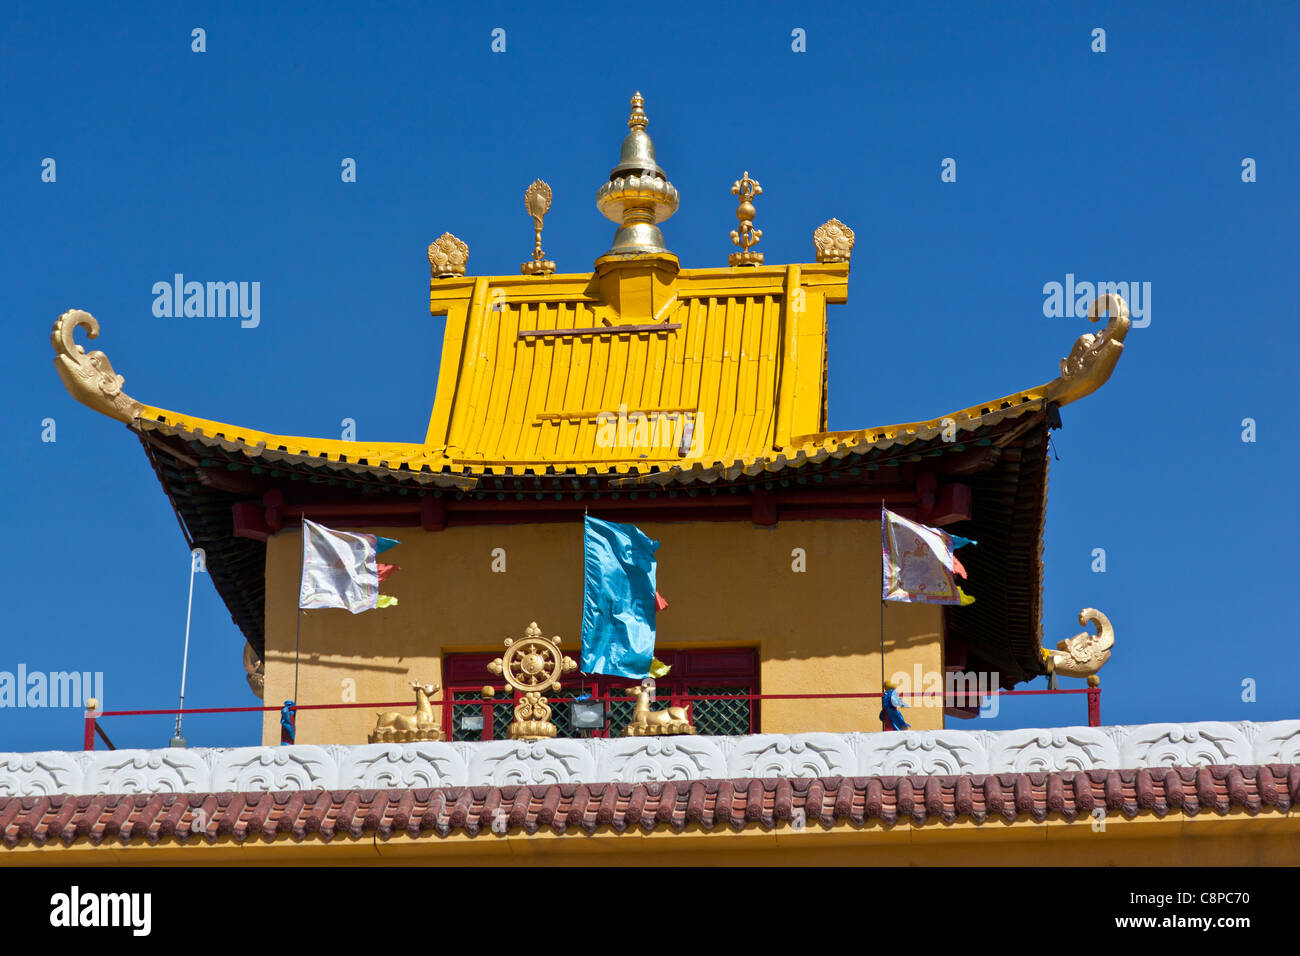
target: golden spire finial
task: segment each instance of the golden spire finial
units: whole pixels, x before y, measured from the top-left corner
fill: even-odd
[[[632,109],[628,122],[629,132],[623,141],[619,163],[611,171],[608,181],[598,189],[597,205],[602,214],[620,225],[608,254],[660,254],[668,252],[657,224],[668,219],[678,208],[678,193],[656,161],[654,145],[645,128],[648,123],[641,94],[637,91],[631,99]]]
[[[556,267],[554,262],[545,260],[541,240],[544,218],[551,206],[552,192],[548,184],[538,178],[525,191],[525,208],[533,220],[535,227],[535,244],[532,261],[521,264],[521,273],[527,275],[549,275],[555,272]]]
[[[644,100],[640,92],[636,91],[631,100],[631,111],[627,125],[632,129],[639,129],[644,130],[648,124],[648,118],[644,110]]]
[[[738,197],[739,203],[736,214],[740,224],[739,229],[731,231],[730,238],[742,251],[729,255],[730,266],[757,266],[763,264],[764,254],[752,251],[751,247],[761,241],[762,231],[753,227],[753,220],[757,212],[752,201],[762,193],[761,185],[745,171],[742,178],[734,183],[731,189],[732,194]]]

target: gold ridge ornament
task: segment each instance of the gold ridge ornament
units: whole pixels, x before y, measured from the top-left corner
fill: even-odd
[[[731,231],[730,236],[732,243],[742,248],[740,252],[732,253],[729,257],[729,263],[732,267],[763,265],[764,254],[752,251],[751,247],[762,239],[762,231],[752,227],[756,212],[753,200],[762,193],[762,186],[745,171],[742,178],[734,183],[731,189],[732,194],[738,197],[739,203],[736,214],[740,222],[739,229]]]
[[[469,253],[468,244],[446,231],[428,247],[428,257],[433,278],[444,278],[463,277],[466,273],[466,267]]]
[[[817,228],[813,235],[817,263],[850,262],[855,239],[853,230],[836,218],[832,218]]]
[[[1095,635],[1085,630],[1071,638],[1058,642],[1056,650],[1042,649],[1042,655],[1052,674],[1080,678],[1092,678],[1109,659],[1115,640],[1113,627],[1105,614],[1093,608],[1084,608],[1079,615],[1079,624],[1084,627],[1090,622],[1096,625],[1097,631]]]
[[[54,361],[57,372],[71,395],[84,405],[107,416],[129,424],[142,412],[143,405],[123,392],[124,378],[116,373],[107,356],[101,351],[86,353],[83,347],[74,342],[74,332],[78,327],[85,328],[90,339],[98,338],[100,325],[90,313],[77,309],[71,309],[59,316],[51,331],[51,343],[56,353]]]
[[[532,261],[521,264],[521,273],[525,275],[552,275],[556,269],[554,261],[545,260],[542,245],[543,221],[552,204],[552,191],[548,184],[538,178],[525,191],[525,207],[535,225],[535,243]]]
[[[505,654],[486,665],[489,672],[497,676],[503,676],[509,686],[522,695],[515,703],[514,719],[508,730],[509,739],[526,740],[541,740],[555,737],[559,731],[550,720],[551,708],[543,692],[561,689],[560,677],[577,669],[577,663],[561,651],[559,635],[546,639],[536,622],[531,622],[520,640],[505,638]]]
[[[1122,352],[1124,340],[1131,325],[1129,307],[1122,296],[1112,293],[1107,293],[1095,298],[1089,307],[1088,319],[1093,322],[1099,322],[1104,311],[1109,317],[1106,327],[1097,333],[1085,333],[1076,340],[1069,355],[1060,361],[1060,376],[1053,385],[1059,386],[1051,398],[1061,404],[1090,393],[1106,380]]]

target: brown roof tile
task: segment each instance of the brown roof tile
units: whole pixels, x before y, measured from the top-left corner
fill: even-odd
[[[229,835],[237,842],[289,833],[299,840],[318,832],[323,840],[377,836],[490,832],[499,813],[506,814],[509,830],[590,833],[605,825],[621,833],[629,828],[682,830],[695,824],[707,830],[756,826],[768,829],[803,816],[809,825],[882,824],[1030,819],[1040,822],[1055,813],[1070,821],[1088,816],[1097,805],[1131,818],[1144,811],[1156,814],[1275,810],[1286,812],[1300,803],[1300,764],[1282,764],[955,776],[877,776],[861,778],[781,778],[426,789],[20,797],[0,799],[0,833],[7,848],[28,840],[38,846],[88,837],[93,844],[173,839],[214,841],[218,835]]]

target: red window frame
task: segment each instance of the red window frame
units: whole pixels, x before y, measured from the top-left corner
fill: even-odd
[[[656,706],[686,706],[689,715],[694,702],[685,700],[692,687],[747,688],[752,695],[761,693],[758,648],[689,648],[678,650],[657,649],[655,657],[671,667],[669,674],[656,680]],[[503,680],[488,673],[487,663],[499,657],[500,653],[451,653],[444,655],[442,667],[443,727],[448,739],[452,739],[452,705],[475,702],[468,700],[453,701],[455,693],[473,692],[477,701],[483,703],[484,725],[480,740],[493,740],[493,705],[514,701],[510,694],[502,694]],[[624,689],[637,683],[634,679],[601,675],[572,674],[562,681],[565,690],[581,686],[593,696],[628,696]],[[749,734],[759,733],[761,724],[761,700],[751,702]],[[477,694],[485,684],[496,687],[499,695],[485,702]],[[607,730],[595,730],[590,736],[608,736]]]

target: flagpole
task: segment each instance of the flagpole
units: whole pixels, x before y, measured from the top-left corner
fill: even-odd
[[[885,595],[884,582],[887,569],[885,565],[885,554],[883,546],[883,540],[886,533],[885,524],[885,501],[882,497],[880,518],[882,529],[882,547],[881,551],[882,567],[882,582],[880,604],[881,677],[882,711],[884,710],[885,656]]]
[[[293,699],[296,703],[298,699],[299,675],[301,621],[302,611],[300,605],[296,615],[297,619],[295,643],[295,668],[294,691]]]
[[[305,522],[302,526],[303,546],[301,550],[300,582],[299,597],[296,602],[295,655],[294,688],[292,700],[294,704],[294,709],[291,715],[294,742],[296,742],[296,707],[298,703],[301,637],[302,597],[302,577],[305,572],[305,558],[306,538],[308,531]]]
[[[183,657],[181,684],[179,701],[173,738],[170,742],[170,746],[183,748],[186,744],[182,732],[182,723],[186,684],[188,655],[188,647],[190,634],[194,578],[199,558],[200,549],[193,549],[190,554],[191,569]]]
[[[296,604],[295,664],[293,700],[296,704],[298,700],[301,626],[302,608],[301,604],[302,594],[302,577],[305,572],[306,540],[308,530],[305,524],[302,526],[303,546],[301,553],[300,580],[299,598]]]

